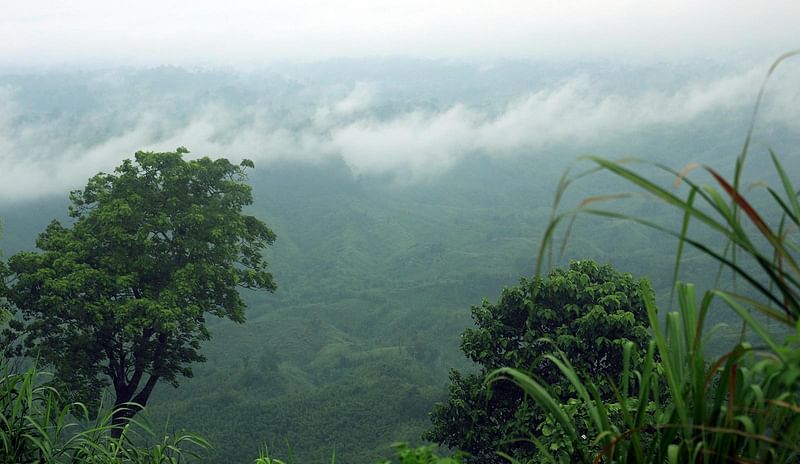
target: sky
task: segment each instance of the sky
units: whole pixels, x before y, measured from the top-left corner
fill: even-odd
[[[256,67],[279,61],[314,61],[346,57],[408,56],[413,58],[488,61],[500,59],[559,59],[612,58],[628,60],[665,60],[714,57],[773,56],[799,45],[800,4],[795,0],[657,0],[511,0],[490,2],[485,0],[434,1],[426,0],[255,0],[193,0],[189,1],[141,0],[134,2],[114,0],[28,0],[17,2],[6,1],[0,9],[0,67],[97,66],[154,66],[158,65]]]
[[[31,0],[0,5],[0,78],[18,73],[50,73],[50,85],[61,72],[87,71],[85,86],[95,106],[79,114],[42,94],[46,110],[30,108],[21,88],[0,84],[0,202],[66,193],[100,170],[108,171],[139,149],[170,150],[185,145],[195,153],[236,158],[248,157],[262,163],[286,159],[312,163],[334,158],[344,161],[355,175],[389,176],[407,182],[436,178],[469,156],[517,156],[569,145],[573,149],[589,149],[607,141],[645,133],[662,133],[710,120],[748,117],[769,62],[782,53],[800,47],[800,4],[796,1],[621,0],[615,1],[538,0],[493,2],[470,0],[451,1],[311,0],[278,1],[204,0],[185,1]],[[195,70],[222,69],[234,76],[258,74],[274,65],[388,57],[430,60],[432,69],[447,70],[447,63],[468,63],[476,69],[487,69],[504,60],[610,63],[649,67],[651,75],[663,63],[720,63],[722,68],[698,66],[698,75],[670,86],[621,91],[583,71],[502,97],[491,110],[474,103],[474,94],[434,107],[411,104],[378,117],[387,102],[399,99],[388,84],[368,78],[333,86],[338,90],[307,88],[316,98],[290,109],[291,119],[270,107],[268,89],[250,101],[205,101],[203,90],[178,103],[190,117],[177,118],[169,106],[174,96],[156,89],[151,95],[134,95],[114,70],[176,66]],[[800,135],[800,58],[782,67],[771,84],[760,122]]]

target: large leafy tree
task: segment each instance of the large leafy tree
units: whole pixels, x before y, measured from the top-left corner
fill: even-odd
[[[480,463],[505,462],[495,452],[502,450],[523,461],[536,455],[536,447],[527,439],[532,432],[539,435],[549,433],[544,411],[525,399],[522,390],[508,381],[486,386],[485,379],[488,373],[500,367],[513,367],[530,372],[539,379],[547,382],[563,403],[574,395],[570,384],[544,356],[557,350],[563,351],[581,375],[594,381],[607,400],[614,395],[605,379],[616,379],[623,370],[623,345],[630,340],[642,351],[646,349],[649,336],[646,325],[647,317],[639,282],[628,274],[621,274],[611,267],[586,260],[572,262],[568,269],[556,269],[547,276],[521,280],[520,285],[504,289],[498,303],[485,302],[472,308],[475,327],[466,330],[462,336],[462,349],[466,356],[481,366],[479,372],[466,374],[453,370],[446,402],[437,404],[431,414],[433,427],[425,435],[426,439],[469,452],[471,461]]]
[[[243,207],[252,203],[251,188],[245,181],[245,168],[254,166],[249,160],[237,166],[224,159],[185,160],[186,148],[179,148],[175,153],[136,152],[134,161],[126,160],[111,174],[100,173],[90,179],[85,189],[71,192],[70,226],[54,220],[36,240],[39,251],[18,253],[10,258],[9,265],[13,278],[7,295],[21,316],[15,325],[23,334],[26,353],[55,368],[55,378],[78,400],[95,404],[104,386],[112,385],[117,406],[130,402],[144,406],[159,380],[177,386],[179,376],[192,376],[191,363],[205,360],[199,350],[201,342],[211,337],[205,319],[209,315],[245,322],[245,304],[238,291],[239,287],[272,291],[276,288],[261,252],[276,239],[274,234],[263,221],[243,213]],[[135,407],[117,412],[116,423],[121,424],[138,411]]]

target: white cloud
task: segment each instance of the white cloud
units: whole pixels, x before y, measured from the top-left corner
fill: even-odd
[[[367,109],[373,101],[376,91],[373,85],[363,82],[359,82],[347,96],[333,105],[333,112],[338,115],[349,115],[355,112]]]
[[[451,167],[458,159],[477,147],[474,130],[480,123],[481,114],[457,104],[448,110],[438,113],[428,113],[417,111],[400,115],[387,121],[359,120],[333,130],[331,143],[354,173],[361,174],[375,174],[398,173],[405,176],[415,177],[437,175]]]
[[[706,119],[747,118],[763,73],[753,70],[703,83],[688,84],[673,91],[603,92],[589,77],[579,77],[511,99],[498,112],[458,103],[439,110],[418,108],[387,115],[373,111],[379,97],[375,85],[358,83],[342,99],[322,101],[305,109],[305,115],[288,119],[277,117],[262,102],[244,106],[229,103],[201,104],[188,113],[196,115],[184,121],[153,109],[125,117],[134,122],[127,128],[88,145],[79,135],[92,131],[112,110],[98,108],[81,119],[27,122],[11,88],[0,89],[0,198],[15,199],[64,192],[81,187],[89,176],[100,170],[109,170],[138,149],[169,150],[186,144],[195,154],[255,159],[261,166],[280,159],[311,163],[338,157],[359,175],[388,175],[405,182],[439,176],[468,156],[529,156],[550,148],[588,149],[606,141],[623,140],[628,135],[674,128]],[[799,66],[787,66],[770,86],[760,121],[800,132]]]

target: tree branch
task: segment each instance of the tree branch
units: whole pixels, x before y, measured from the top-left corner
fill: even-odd
[[[143,407],[145,406],[153,389],[159,380],[159,376],[151,374],[142,390],[133,398],[132,402],[137,404]]]

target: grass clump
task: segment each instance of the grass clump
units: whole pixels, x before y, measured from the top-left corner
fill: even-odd
[[[573,386],[575,398],[568,406],[555,399],[547,384],[513,368],[496,369],[487,381],[512,380],[551,415],[570,453],[532,437],[544,462],[635,462],[639,463],[796,462],[800,457],[800,267],[800,243],[797,237],[800,226],[800,193],[775,153],[768,150],[777,185],[764,185],[770,201],[765,205],[750,203],[740,181],[754,129],[752,123],[730,179],[708,166],[691,166],[679,172],[662,165],[655,165],[689,187],[685,197],[618,162],[596,157],[586,158],[595,166],[581,177],[604,170],[639,188],[648,196],[675,208],[684,219],[675,227],[595,206],[598,202],[628,197],[635,194],[609,195],[586,198],[576,209],[554,214],[541,245],[539,263],[552,254],[553,237],[561,221],[570,223],[581,214],[631,221],[676,237],[678,244],[673,275],[678,310],[658,315],[654,295],[647,282],[642,284],[652,336],[647,354],[639,361],[627,344],[625,366],[620,379],[614,379],[614,402],[601,401],[596,387],[598,379],[581,378],[567,357],[557,352],[546,357]],[[693,284],[676,282],[686,246],[692,247],[717,262],[720,272],[730,272],[734,283],[727,289],[719,285],[699,295]],[[714,302],[724,303],[743,324],[738,343],[721,356],[711,356],[706,348],[712,332],[705,328],[707,316]],[[770,69],[757,98],[753,118],[754,122],[770,75],[783,60],[800,54],[800,50],[782,55]],[[697,167],[708,173],[711,183],[706,186],[692,180],[687,173]],[[556,204],[574,179],[565,176],[557,193]],[[692,224],[703,226],[707,235],[689,234]],[[575,414],[576,403],[583,414]]]
[[[46,375],[34,366],[21,373],[13,372],[4,358],[0,357],[0,464],[45,463],[52,464],[71,463],[118,464],[176,464],[186,462],[201,450],[210,447],[209,443],[197,435],[186,433],[158,436],[143,421],[135,420],[125,425],[120,438],[111,437],[113,410],[92,420],[86,407],[80,403],[63,404],[58,390],[42,381]]]

